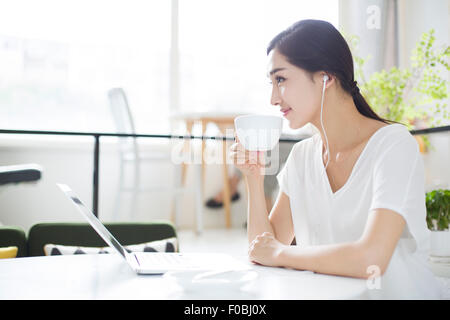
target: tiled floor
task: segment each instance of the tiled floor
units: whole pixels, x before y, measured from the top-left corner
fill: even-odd
[[[201,235],[196,235],[192,230],[182,230],[178,231],[178,235],[180,244],[180,252],[215,252],[241,256],[247,254],[248,247],[247,240],[246,229],[242,228],[237,229],[205,229]]]

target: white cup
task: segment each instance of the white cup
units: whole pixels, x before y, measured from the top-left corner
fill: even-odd
[[[281,134],[282,126],[282,118],[278,116],[266,115],[245,115],[236,117],[234,121],[235,125],[236,134],[245,149],[249,151],[268,151],[273,149],[278,142]]]

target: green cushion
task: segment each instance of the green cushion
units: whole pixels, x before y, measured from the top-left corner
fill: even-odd
[[[19,227],[11,226],[0,226],[0,247],[5,247],[14,246],[18,247],[17,257],[22,257],[27,256],[27,242],[26,235],[23,229]]]
[[[28,237],[28,252],[29,256],[41,256],[45,255],[43,248],[48,243],[70,246],[103,247],[108,246],[88,223],[41,223],[35,225],[30,229]],[[176,233],[175,229],[171,223],[165,221],[163,222],[139,223],[104,223],[105,226],[122,245],[127,245],[136,244],[169,238],[176,237]]]

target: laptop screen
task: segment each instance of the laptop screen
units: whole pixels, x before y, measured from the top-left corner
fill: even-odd
[[[114,237],[109,231],[92,212],[92,211],[88,209],[75,193],[66,185],[62,184],[57,184],[59,188],[63,191],[68,198],[70,198],[75,205],[82,214],[95,230],[103,239],[109,246],[115,248],[125,259],[128,253],[118,241]]]

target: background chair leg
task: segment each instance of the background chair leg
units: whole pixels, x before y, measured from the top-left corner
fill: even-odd
[[[173,222],[174,224],[177,229],[179,228],[181,213],[181,206],[182,194],[179,192],[183,186],[184,182],[183,181],[183,177],[182,166],[175,166],[174,175],[173,199],[172,203],[174,204],[174,206],[175,212],[173,218]]]
[[[138,208],[137,204],[138,198],[138,191],[140,187],[140,164],[137,159],[134,163],[134,184],[131,197],[131,201],[130,206],[129,205],[130,210],[129,214],[130,220],[136,217],[136,208]]]
[[[122,189],[124,186],[124,164],[121,160],[119,174],[119,180],[117,190],[114,207],[113,210],[113,219],[114,221],[118,221],[119,217],[120,207],[121,203]]]
[[[231,200],[229,180],[228,172],[228,168],[226,162],[226,143],[224,140],[223,145],[223,174],[224,184],[223,195],[223,199],[225,214],[225,220],[226,228],[231,228]]]
[[[196,193],[195,191],[196,207],[196,231],[198,235],[202,233],[203,229],[203,194],[202,173],[202,169],[200,165],[194,165],[195,169],[195,187]]]

